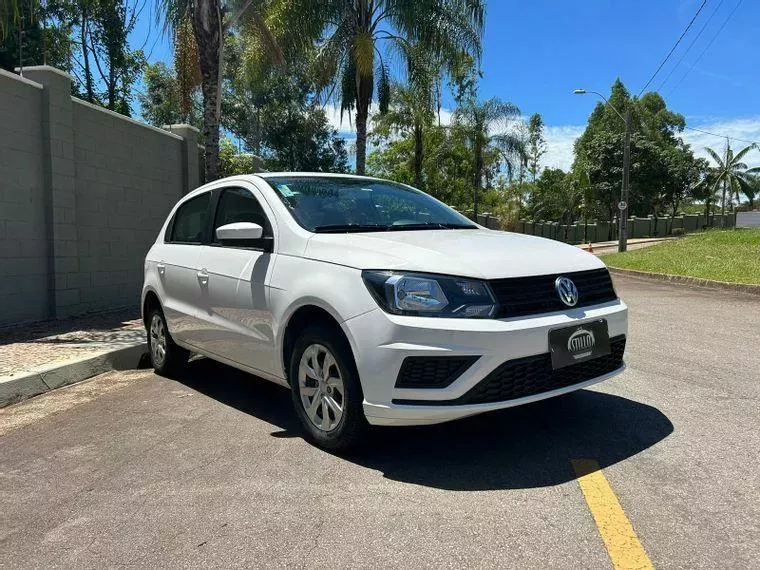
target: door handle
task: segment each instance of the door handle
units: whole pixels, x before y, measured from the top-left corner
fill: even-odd
[[[165,274],[166,267],[164,261],[162,260],[156,264],[156,268],[160,276],[164,276]]]
[[[208,284],[209,276],[209,275],[206,269],[204,268],[197,272],[197,278],[199,282],[202,286],[206,286]]]

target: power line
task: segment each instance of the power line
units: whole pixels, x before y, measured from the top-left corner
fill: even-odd
[[[733,141],[743,142],[751,144],[760,144],[755,141],[748,140],[730,136],[726,135],[723,135],[697,128],[688,126],[686,126],[683,128],[690,130],[717,137],[724,139],[735,140]]]
[[[676,64],[673,66],[668,74],[658,87],[657,91],[661,91],[663,87],[667,82],[675,71],[680,65],[682,63],[686,56],[712,20],[715,15],[724,2],[724,0],[720,0],[720,1],[703,25],[697,34],[683,53]]]
[[[679,80],[668,92],[668,97],[673,92],[688,74],[697,64],[708,50],[725,27],[733,15],[737,11],[743,0],[738,0],[736,5],[713,37],[691,66],[687,69]]]
[[[707,3],[707,0],[703,0],[702,3],[696,13],[678,39],[665,58],[654,73],[646,83],[640,92],[639,97],[643,93],[659,72],[665,64],[691,27],[698,16]]]

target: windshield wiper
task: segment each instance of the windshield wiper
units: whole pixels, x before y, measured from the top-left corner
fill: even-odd
[[[387,231],[389,227],[385,225],[369,224],[363,224],[351,223],[349,224],[336,224],[316,226],[313,231],[316,233],[338,233],[361,232],[368,232]]]
[[[477,229],[477,226],[472,225],[448,223],[426,222],[425,223],[403,224],[393,225],[388,228],[389,231],[425,230],[432,229]]]

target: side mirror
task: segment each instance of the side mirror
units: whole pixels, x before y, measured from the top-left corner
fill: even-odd
[[[257,240],[262,238],[263,230],[262,226],[258,224],[250,222],[237,222],[221,226],[216,229],[216,238],[221,241],[234,240]]]

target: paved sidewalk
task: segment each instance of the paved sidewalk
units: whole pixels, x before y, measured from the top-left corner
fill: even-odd
[[[633,250],[648,247],[666,241],[678,239],[678,237],[671,237],[641,238],[629,238],[627,243],[628,247],[628,250]],[[594,253],[612,253],[617,251],[618,245],[618,240],[613,241],[595,242],[591,244]],[[584,243],[578,245],[581,249],[588,250],[590,244]]]
[[[54,321],[0,328],[0,381],[33,373],[52,369],[70,362],[102,355],[117,349],[131,347],[145,342],[145,334],[142,322],[133,310]]]

